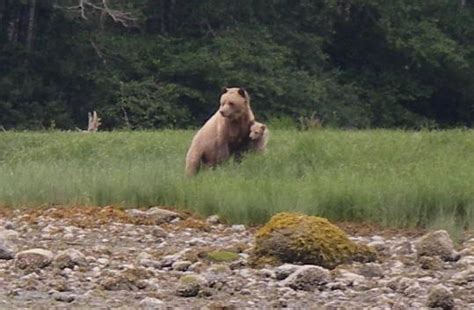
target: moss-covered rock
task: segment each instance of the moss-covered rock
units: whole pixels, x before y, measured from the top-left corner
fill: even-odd
[[[253,254],[253,263],[259,265],[268,263],[273,264],[285,263],[308,264],[318,265],[327,268],[333,268],[340,264],[349,263],[353,261],[364,262],[374,261],[376,257],[375,251],[366,245],[362,245],[352,242],[343,231],[323,218],[292,213],[279,213],[271,218],[271,220],[256,233],[256,245]]]

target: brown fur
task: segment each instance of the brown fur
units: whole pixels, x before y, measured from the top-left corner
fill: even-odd
[[[186,175],[191,176],[197,173],[201,165],[215,166],[227,160],[231,155],[242,147],[250,133],[250,126],[254,121],[254,116],[250,106],[248,93],[243,88],[227,88],[220,98],[220,105],[219,109],[204,125],[196,134],[193,139],[186,156]]]
[[[266,125],[258,122],[255,122],[251,125],[250,130],[249,137],[250,139],[248,149],[251,151],[255,151],[259,153],[263,153],[266,151],[266,147],[270,133]]]

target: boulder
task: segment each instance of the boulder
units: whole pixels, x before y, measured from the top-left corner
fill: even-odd
[[[421,237],[416,243],[416,247],[417,253],[419,257],[424,256],[429,256],[433,257],[436,256],[445,261],[451,261],[456,260],[457,256],[458,256],[454,249],[453,243],[448,233],[444,230],[440,230],[431,232]]]
[[[45,267],[49,265],[52,261],[54,256],[52,252],[48,250],[39,248],[34,248],[36,249],[31,249],[20,252],[16,254],[15,259],[15,265],[20,269],[40,269]]]
[[[81,252],[78,250],[71,248],[64,251],[59,252],[54,258],[54,263],[57,267],[61,269],[68,268],[72,268],[77,265],[79,266],[83,266],[87,265],[87,261],[85,255]]]
[[[455,304],[453,295],[451,291],[441,284],[432,287],[429,291],[426,306],[430,308],[440,308],[444,310],[449,310],[454,308]]]
[[[316,265],[331,269],[341,264],[350,263],[354,261],[363,262],[370,262],[376,260],[376,251],[366,245],[358,244],[350,240],[344,232],[324,218],[291,213],[279,213],[271,218],[269,222],[256,233],[256,242],[252,259],[254,265],[289,263]]]
[[[329,282],[331,278],[329,270],[323,268],[319,266],[309,265],[301,266],[301,267],[282,281],[281,285],[289,287],[295,290],[302,290],[309,291],[325,286]]]

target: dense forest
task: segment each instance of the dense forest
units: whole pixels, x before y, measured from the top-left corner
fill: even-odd
[[[97,110],[102,118],[104,128],[185,128],[199,126],[216,109],[219,92],[223,86],[244,86],[252,97],[252,107],[260,119],[292,123],[303,117],[317,118],[326,126],[349,128],[445,128],[457,126],[471,127],[474,123],[474,0],[235,0],[231,1],[211,0],[0,0],[0,129],[70,129],[87,127],[87,111]]]

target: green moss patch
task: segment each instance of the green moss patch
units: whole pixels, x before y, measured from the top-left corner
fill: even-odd
[[[239,259],[239,255],[236,253],[228,251],[212,251],[207,253],[207,258],[213,261],[220,262],[230,262]]]
[[[374,250],[365,245],[361,245],[351,241],[343,231],[323,218],[292,213],[279,213],[271,218],[271,220],[256,233],[256,244],[253,255],[253,263],[259,265],[270,263],[276,264],[281,263],[312,264],[331,269],[341,264],[350,263],[354,261],[365,262],[375,261],[376,255]]]

